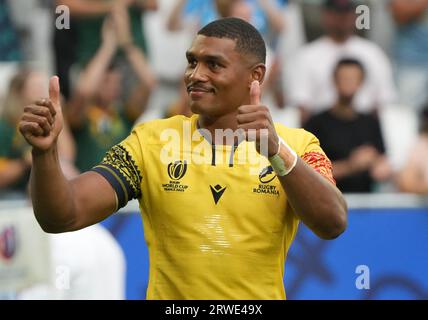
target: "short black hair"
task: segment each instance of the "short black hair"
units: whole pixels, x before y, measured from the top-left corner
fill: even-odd
[[[259,31],[251,24],[239,18],[230,17],[216,20],[208,24],[198,31],[197,35],[202,35],[207,37],[226,38],[236,41],[236,48],[238,52],[252,55],[257,58],[258,63],[266,63],[266,45]]]
[[[358,60],[354,58],[350,58],[346,57],[339,60],[336,65],[334,71],[334,78],[336,78],[338,70],[342,67],[345,66],[355,66],[359,68],[361,70],[363,79],[365,78],[366,73],[364,65]]]
[[[357,6],[357,4],[352,0],[325,0],[323,4],[323,8],[327,10],[330,10],[335,11],[341,13],[345,13],[354,11]]]

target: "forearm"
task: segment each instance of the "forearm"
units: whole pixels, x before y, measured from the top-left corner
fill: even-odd
[[[130,93],[125,105],[125,110],[127,118],[131,121],[135,121],[145,109],[151,93],[156,85],[156,80],[148,64],[145,56],[142,50],[133,44],[124,45],[124,50],[128,60],[133,70],[136,74],[138,79],[138,84],[133,87],[131,93]]]
[[[298,217],[315,233],[320,237],[324,239],[333,239],[340,235],[346,228],[346,219],[347,212],[346,203],[340,191],[329,181],[298,157],[296,165],[288,175],[278,177],[287,195],[288,200]],[[290,154],[286,148],[281,147],[280,157],[284,160],[285,166],[290,166],[291,159]]]
[[[346,228],[346,204],[342,195],[332,182],[316,171],[311,166],[325,172],[327,177],[330,178],[329,160],[323,155],[316,138],[303,130],[298,133],[309,138],[306,150],[311,167],[302,160],[291,147],[278,136],[271,116],[268,107],[260,104],[261,94],[259,81],[255,80],[250,85],[250,105],[243,105],[238,108],[238,113],[236,117],[238,128],[249,134],[250,130],[257,130],[256,140],[249,135],[245,139],[255,141],[255,146],[260,155],[266,156],[269,161],[285,192],[289,203],[298,217],[321,238],[330,239],[338,237]]]
[[[19,123],[19,130],[29,144],[33,147],[32,154],[32,169],[30,179],[30,190],[35,216],[44,231],[52,233],[57,233],[77,230],[101,221],[116,210],[118,202],[113,188],[100,174],[93,172],[87,172],[67,181],[61,169],[57,145],[58,137],[63,127],[63,118],[60,98],[59,81],[58,77],[51,77],[49,84],[49,98],[43,98],[24,108],[24,113]],[[44,116],[33,117],[40,114]]]
[[[150,97],[151,91],[144,87],[140,87],[138,86],[133,89],[126,102],[125,106],[125,110],[126,116],[130,122],[134,122],[138,119],[140,115],[144,112],[147,107],[148,102]]]
[[[30,190],[35,216],[42,228],[47,232],[61,232],[74,223],[74,213],[73,192],[71,183],[65,178],[60,167],[60,164],[56,146],[45,152],[37,152],[33,151],[33,165],[30,180]]]
[[[81,127],[85,117],[86,105],[93,99],[105,73],[115,54],[117,49],[116,44],[110,43],[103,43],[87,66],[82,72],[80,76],[76,91],[75,91],[67,109],[66,114],[68,122],[73,130]]]
[[[73,94],[73,95],[69,103],[67,108],[65,110],[65,116],[67,120],[68,125],[72,130],[76,130],[82,127],[86,118],[86,109],[89,103],[90,99],[85,97],[78,91]]]
[[[78,86],[78,90],[80,94],[86,97],[92,97],[99,86],[102,79],[112,60],[116,53],[116,46],[111,44],[102,44],[95,55],[84,70],[80,78]]]
[[[332,162],[333,172],[333,176],[337,179],[341,179],[349,176],[355,173],[355,171],[352,167],[351,162],[347,159],[345,160],[341,160]]]
[[[168,18],[167,23],[167,27],[169,31],[176,31],[181,29],[182,27],[182,14],[184,7],[186,3],[186,0],[178,0],[176,5],[175,5]]]
[[[110,12],[112,5],[114,1],[99,1],[77,0],[56,0],[57,5],[66,5],[70,10],[71,15],[78,17],[88,17],[104,15]]]
[[[270,0],[259,0],[259,3],[260,7],[264,12],[267,18],[269,25],[276,33],[281,33],[284,28],[284,21],[282,11],[275,7],[270,3]]]
[[[394,0],[391,5],[392,9],[393,15],[397,23],[401,24],[405,24],[421,16],[428,7],[428,0],[413,1],[405,0]]]
[[[141,84],[147,88],[148,90],[152,90],[156,84],[155,78],[147,61],[146,57],[143,52],[140,48],[132,44],[127,44],[124,49],[128,60],[133,69],[137,76]]]

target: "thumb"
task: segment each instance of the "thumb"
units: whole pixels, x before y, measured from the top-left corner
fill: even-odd
[[[260,99],[261,93],[259,81],[256,80],[251,83],[250,94],[250,101],[251,105],[259,105],[260,103]]]
[[[56,76],[52,76],[49,83],[49,97],[52,102],[55,106],[56,108],[60,106],[60,95],[59,78]]]

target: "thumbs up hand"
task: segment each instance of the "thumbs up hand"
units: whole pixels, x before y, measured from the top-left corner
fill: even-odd
[[[270,157],[276,154],[279,148],[279,140],[270,114],[269,109],[265,106],[260,104],[261,93],[259,81],[253,81],[250,90],[250,105],[243,105],[238,108],[237,123],[238,121],[238,129],[242,129],[245,131],[247,140],[255,141],[257,151],[263,155],[263,156]],[[260,145],[266,142],[268,146]],[[265,154],[266,150],[268,154]]]
[[[29,144],[33,146],[33,150],[43,152],[50,150],[55,144],[63,126],[63,117],[60,102],[59,78],[55,76],[50,79],[49,88],[49,98],[41,99],[32,104],[25,107],[24,112],[21,118],[18,126],[21,133]]]

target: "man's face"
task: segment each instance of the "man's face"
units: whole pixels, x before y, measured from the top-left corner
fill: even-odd
[[[209,37],[198,35],[193,42],[191,48],[187,51],[186,55],[188,62],[184,77],[186,86],[190,99],[190,104],[192,112],[213,117],[217,117],[232,113],[241,105],[249,102],[249,83],[251,83],[251,64],[248,58],[235,50],[236,41],[226,38]]]
[[[345,39],[354,33],[355,29],[355,25],[356,17],[355,13],[353,11],[345,12],[339,12],[332,10],[323,10],[323,23],[326,33],[331,36],[338,39]]]
[[[339,98],[348,100],[353,98],[358,91],[362,85],[364,76],[362,70],[358,66],[352,65],[345,65],[340,67],[337,71],[335,76],[336,86]]]

